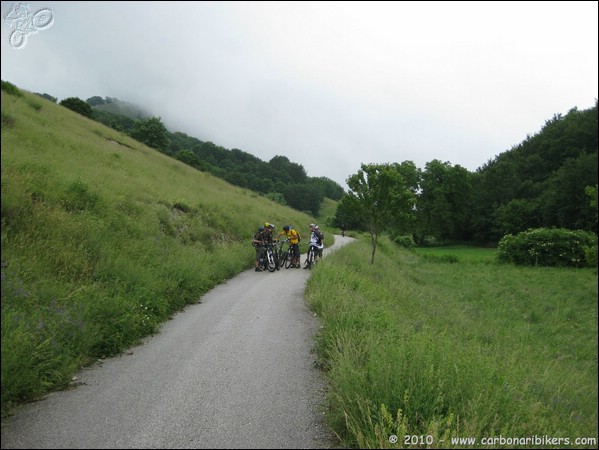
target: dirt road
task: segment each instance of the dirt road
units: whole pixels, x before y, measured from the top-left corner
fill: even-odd
[[[315,364],[315,356],[311,352],[318,321],[304,304],[303,293],[310,271],[301,269],[282,269],[274,273],[259,273],[249,270],[213,290],[164,325],[159,333],[123,355],[105,360],[77,374],[78,387],[51,394],[42,400],[19,408],[15,415],[2,422],[1,448],[327,448],[335,445],[323,419],[324,382]],[[325,251],[330,251],[348,242],[351,238],[336,237],[336,245]]]

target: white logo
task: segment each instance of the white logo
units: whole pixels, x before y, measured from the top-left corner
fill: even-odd
[[[6,15],[4,20],[9,26],[13,27],[13,31],[10,36],[9,41],[11,46],[16,49],[22,49],[26,44],[28,35],[37,33],[50,27],[54,21],[52,9],[44,8],[34,13],[32,11],[30,5],[26,4],[18,3],[12,5],[11,9]]]

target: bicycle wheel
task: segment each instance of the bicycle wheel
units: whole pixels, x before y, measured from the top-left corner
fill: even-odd
[[[287,269],[291,267],[291,263],[293,255],[291,254],[291,250],[288,250],[285,254],[285,268]]]
[[[315,255],[313,246],[310,246],[308,250],[308,251],[305,264],[307,268],[311,269],[314,263],[314,257]]]
[[[279,268],[284,267],[286,262],[287,258],[288,255],[286,251],[284,253],[281,248],[279,251],[279,264],[278,262]]]
[[[278,249],[276,245],[273,248],[273,256],[275,264],[275,268],[276,270],[280,270],[280,257]]]
[[[269,272],[273,272],[276,270],[277,266],[273,253],[271,249],[266,250],[266,262],[267,268]]]

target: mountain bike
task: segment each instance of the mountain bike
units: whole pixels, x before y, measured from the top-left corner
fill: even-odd
[[[318,246],[316,245],[310,244],[307,254],[304,268],[309,269],[311,269],[316,263],[320,254],[320,250]]]
[[[280,269],[279,260],[279,253],[277,247],[275,243],[268,243],[266,252],[268,263],[268,270],[272,272]]]
[[[275,259],[273,250],[274,244],[267,244],[265,247],[265,251],[263,252],[259,262],[259,268],[263,270],[267,270],[270,272],[274,272],[277,268],[277,263]]]
[[[293,251],[288,238],[280,242],[278,250],[279,258],[279,267],[285,267],[287,270],[291,265],[291,261],[293,257]],[[285,249],[285,245],[287,246]]]

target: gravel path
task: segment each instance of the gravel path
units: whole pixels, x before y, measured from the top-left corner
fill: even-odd
[[[318,321],[306,307],[303,297],[306,282],[310,274],[309,270],[283,269],[274,273],[256,273],[252,269],[217,287],[164,325],[159,333],[123,355],[105,360],[77,374],[78,387],[51,394],[40,401],[25,405],[2,423],[1,448],[8,448],[288,448],[330,448],[336,444],[323,419],[324,381],[315,364],[315,356],[311,351]],[[351,239],[336,236],[336,245],[326,250],[331,252]]]

